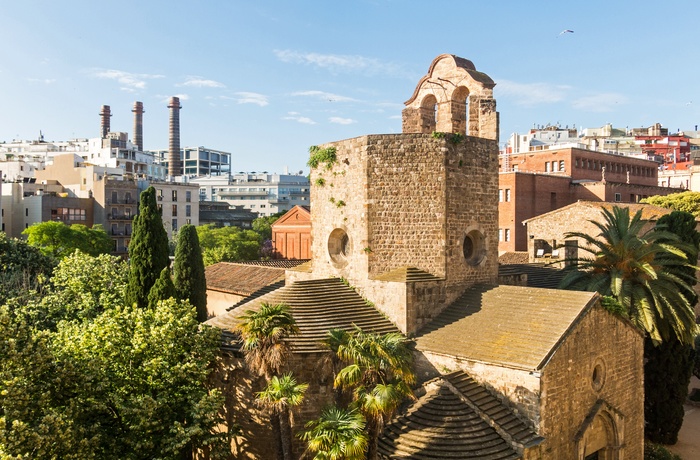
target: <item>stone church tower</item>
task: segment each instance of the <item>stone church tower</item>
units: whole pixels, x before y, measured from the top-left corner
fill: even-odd
[[[313,211],[312,250],[314,256],[312,278],[343,277],[372,301],[406,334],[413,334],[470,286],[479,283],[497,283],[498,116],[493,97],[494,82],[466,59],[444,53],[433,61],[427,75],[422,78],[403,112],[403,134],[369,135],[319,146],[323,152],[335,151],[336,159],[311,169]]]

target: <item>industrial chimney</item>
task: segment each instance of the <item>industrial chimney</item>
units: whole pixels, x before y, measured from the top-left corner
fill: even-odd
[[[180,154],[180,131],[179,112],[181,108],[178,97],[171,97],[168,106],[170,110],[169,133],[168,173],[170,177],[182,175],[182,164]]]
[[[133,128],[134,138],[134,142],[137,147],[138,151],[143,151],[143,115],[144,111],[142,102],[136,101],[134,104],[132,111],[134,114],[134,124]]]
[[[105,139],[110,131],[110,121],[111,113],[109,105],[102,105],[100,113],[101,121],[101,138]]]

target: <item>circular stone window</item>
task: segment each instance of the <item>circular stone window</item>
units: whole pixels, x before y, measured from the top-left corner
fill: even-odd
[[[347,258],[350,253],[350,242],[349,237],[343,229],[337,228],[330,233],[328,241],[328,252],[332,262],[338,268],[344,267],[348,262]]]
[[[595,363],[591,377],[591,382],[592,386],[595,391],[600,391],[605,383],[605,366],[602,360],[598,359]]]
[[[484,246],[484,236],[477,230],[472,230],[464,237],[463,244],[463,254],[467,263],[473,266],[480,264],[484,258],[485,253]]]

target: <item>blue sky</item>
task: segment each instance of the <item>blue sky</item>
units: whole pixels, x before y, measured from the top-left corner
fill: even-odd
[[[403,105],[435,57],[446,52],[467,58],[496,81],[495,95],[501,119],[501,144],[514,132],[525,132],[536,123],[599,127],[609,122],[618,127],[638,127],[660,122],[671,130],[691,130],[700,123],[700,42],[697,36],[699,2],[597,1],[584,2],[395,0],[319,1],[181,1],[177,0],[67,1],[0,0],[0,141],[37,138],[41,129],[47,141],[99,135],[99,108],[104,104],[112,106],[111,130],[132,132],[132,104],[137,100],[144,102],[144,148],[167,148],[168,122],[167,98],[178,94],[181,99],[181,145],[200,145],[231,152],[233,171],[305,171],[309,146],[366,134],[400,132]],[[566,28],[575,32],[560,35]]]

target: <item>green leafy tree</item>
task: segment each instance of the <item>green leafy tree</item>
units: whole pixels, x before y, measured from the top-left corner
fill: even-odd
[[[166,267],[162,270],[160,275],[151,289],[148,296],[148,302],[149,308],[155,308],[159,302],[168,299],[177,297],[177,291],[172,281],[169,268]]]
[[[36,248],[21,240],[9,238],[4,232],[0,232],[0,305],[6,303],[10,298],[23,297],[35,297],[31,292],[41,289],[44,283],[48,279],[56,264],[56,260],[52,257],[45,255]]]
[[[94,257],[78,251],[64,258],[54,270],[50,284],[46,289],[43,297],[29,302],[25,310],[36,328],[54,330],[59,321],[76,321],[80,322],[94,319],[106,309],[111,309],[122,305],[126,294],[128,271],[128,265],[121,258],[105,254]]]
[[[80,423],[81,405],[69,396],[80,390],[81,378],[68,363],[60,366],[54,358],[51,350],[50,335],[47,331],[37,331],[21,312],[13,311],[7,306],[0,306],[0,395],[0,458],[12,460],[27,459],[47,459],[88,460],[97,458],[96,452],[99,444],[99,434],[92,425]]]
[[[306,430],[300,434],[301,439],[307,442],[307,451],[315,454],[313,460],[364,460],[368,442],[365,430],[365,420],[362,414],[356,409],[346,409],[333,406],[323,410],[319,419],[313,420],[306,424]]]
[[[654,196],[641,200],[641,202],[671,209],[677,211],[687,212],[693,215],[697,218],[700,218],[700,192],[686,191],[684,192],[671,194],[663,196]]]
[[[333,334],[335,343],[331,348],[347,366],[340,370],[335,379],[335,386],[352,390],[355,405],[366,418],[368,440],[367,459],[372,460],[377,459],[377,440],[387,421],[392,417],[402,401],[413,396],[410,386],[415,382],[415,376],[412,370],[412,353],[408,346],[408,341],[402,334],[396,333],[383,334],[369,333],[357,328],[338,341],[338,334]]]
[[[273,417],[277,417],[279,421],[282,456],[283,460],[293,460],[292,447],[291,410],[301,404],[304,398],[304,394],[308,387],[308,384],[298,384],[290,372],[281,377],[273,376],[263,391],[257,393],[257,397],[256,402],[271,411]]]
[[[134,218],[132,238],[129,247],[130,268],[129,273],[129,282],[127,302],[144,307],[148,304],[148,293],[163,269],[169,266],[169,254],[167,234],[163,226],[161,215],[157,207],[155,189],[149,186],[140,196],[139,214]]]
[[[259,259],[260,255],[262,240],[261,236],[256,232],[252,230],[242,230],[237,227],[215,227],[210,225],[196,227],[202,252],[202,255],[205,266],[220,262],[234,262],[248,260],[255,260]]]
[[[197,232],[194,225],[184,225],[178,233],[173,272],[175,288],[179,298],[187,300],[196,307],[199,321],[203,322],[208,319],[205,270]]]
[[[37,223],[27,228],[23,232],[27,237],[28,244],[38,248],[46,255],[57,258],[62,258],[78,250],[94,256],[109,253],[112,247],[111,239],[99,224],[90,228],[81,224],[74,224],[69,226],[61,222],[47,221],[48,222]]]
[[[688,300],[692,288],[682,274],[682,268],[691,266],[683,249],[684,245],[675,234],[666,231],[652,230],[642,233],[645,223],[641,218],[641,211],[630,217],[628,208],[613,207],[612,211],[603,208],[603,222],[591,221],[601,232],[596,236],[578,232],[567,233],[566,238],[577,237],[586,243],[579,248],[587,254],[572,260],[572,269],[562,280],[561,286],[565,288],[592,291],[615,297],[627,312],[631,321],[648,334],[656,344],[675,336],[683,343],[692,343],[697,330],[693,309]]]
[[[99,457],[104,458],[164,458],[177,459],[197,448],[216,445],[222,438],[213,429],[219,422],[217,414],[223,401],[220,393],[206,386],[219,345],[219,332],[197,322],[195,308],[186,303],[170,299],[159,303],[154,309],[129,306],[107,310],[93,321],[81,323],[60,323],[54,342],[57,363],[72,365],[81,377],[81,389],[73,396],[83,409],[79,419],[82,423],[97,427],[99,431]]]

